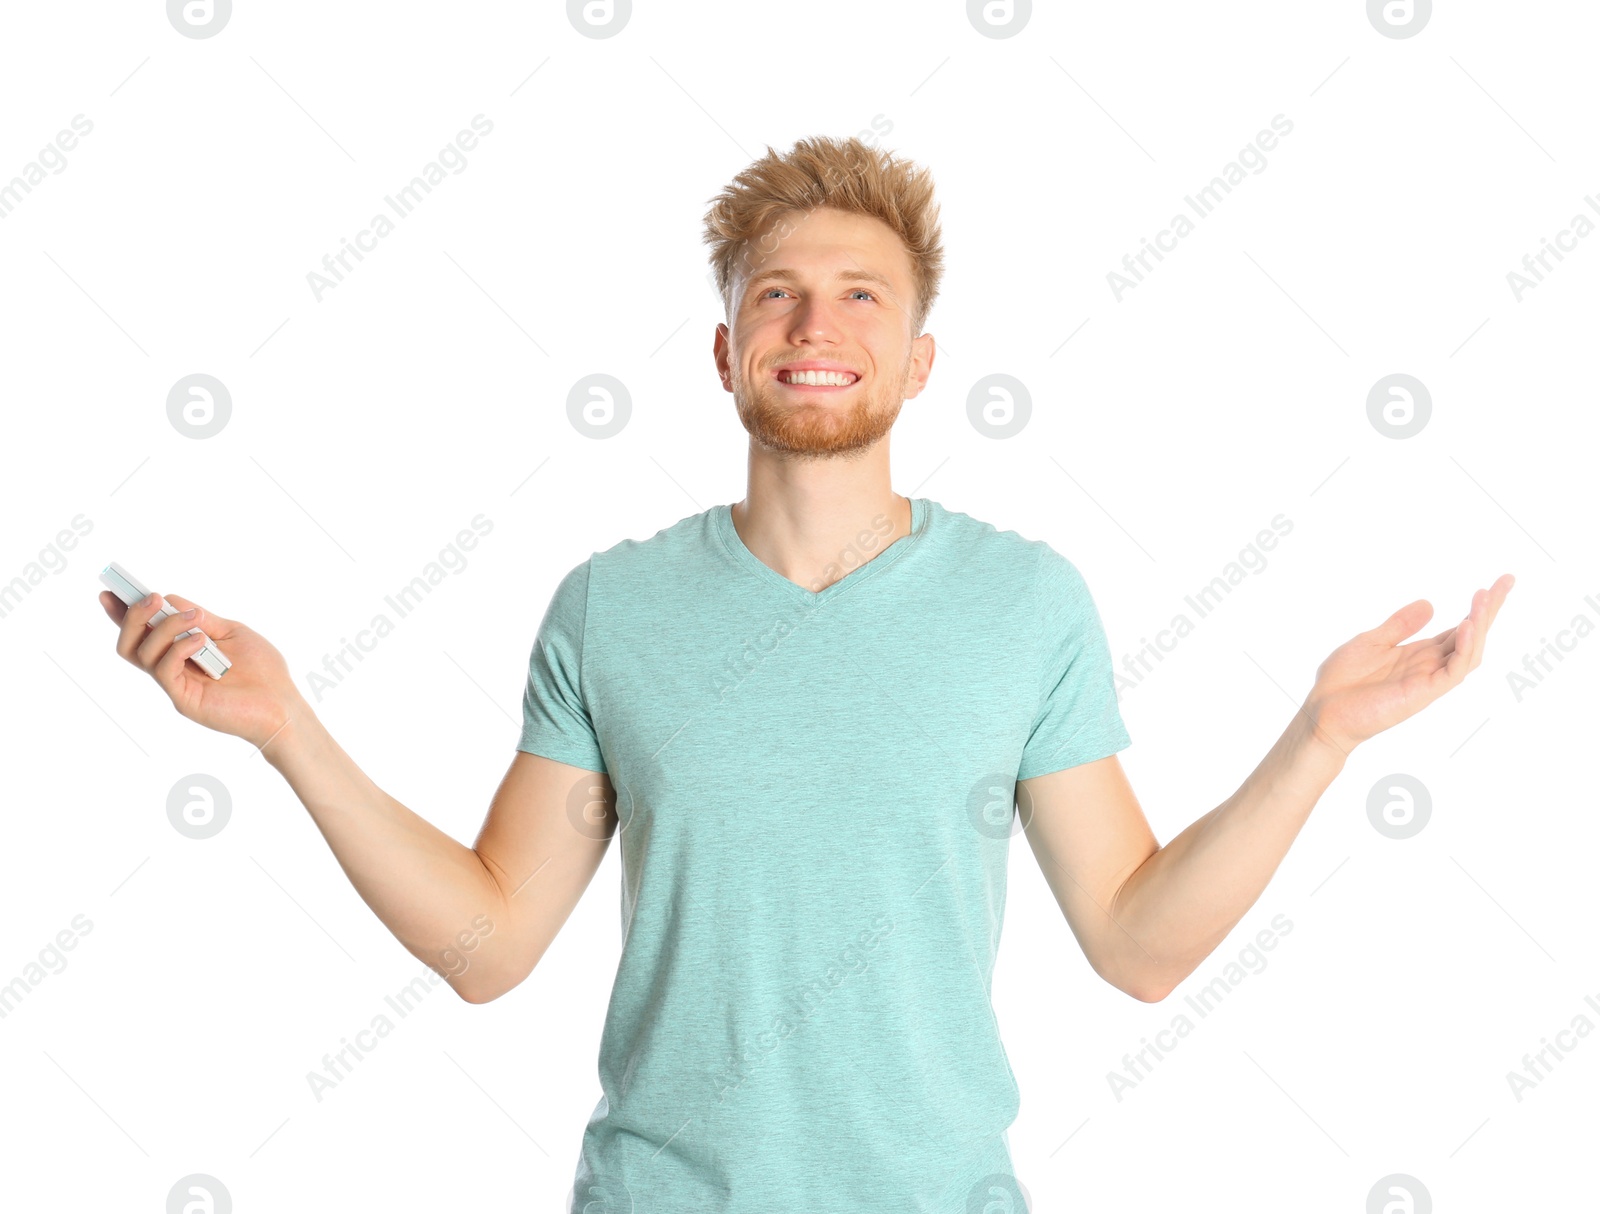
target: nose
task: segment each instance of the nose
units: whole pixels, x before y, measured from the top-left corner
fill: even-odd
[[[813,295],[801,302],[794,312],[791,333],[791,340],[802,340],[815,344],[837,344],[842,334],[842,328],[832,301]]]

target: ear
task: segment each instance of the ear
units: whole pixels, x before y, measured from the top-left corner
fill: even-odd
[[[732,392],[731,355],[730,329],[726,323],[719,323],[715,330],[713,346],[714,361],[725,392]]]
[[[925,333],[912,340],[911,368],[908,375],[905,394],[905,399],[911,399],[921,394],[929,379],[937,352],[935,338],[930,334]]]

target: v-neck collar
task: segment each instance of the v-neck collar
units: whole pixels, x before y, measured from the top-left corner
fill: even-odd
[[[821,591],[813,591],[792,581],[765,564],[747,548],[733,523],[730,504],[717,505],[712,511],[716,532],[733,559],[752,573],[808,604],[820,604],[861,583],[899,559],[926,530],[929,513],[927,498],[911,498],[912,515],[910,531]]]

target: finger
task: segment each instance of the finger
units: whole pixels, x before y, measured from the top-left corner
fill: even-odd
[[[1484,649],[1486,645],[1488,631],[1514,580],[1510,575],[1502,575],[1489,589],[1483,592],[1483,600],[1479,613],[1474,656],[1470,667],[1475,669],[1481,662]]]
[[[1364,634],[1364,638],[1374,643],[1389,646],[1397,645],[1433,617],[1433,608],[1426,599],[1415,601],[1397,610],[1380,625]]]
[[[180,634],[196,627],[196,617],[185,618],[185,613],[181,611],[162,619],[153,627],[149,628],[136,653],[137,662],[147,670],[153,670],[167,650]]]
[[[1515,581],[1513,575],[1503,574],[1490,588],[1484,625],[1484,633],[1497,615]]]
[[[137,651],[145,636],[147,623],[159,609],[162,601],[158,594],[153,593],[144,599],[126,607],[121,622],[121,628],[116,647],[118,654],[135,665],[140,665],[137,655]]]
[[[177,595],[169,595],[166,600],[181,610],[196,609],[197,614],[191,623],[190,627],[205,627],[214,638],[225,637],[230,623],[222,617],[208,611],[199,604]]]
[[[1470,613],[1458,627],[1455,646],[1446,663],[1452,681],[1459,681],[1472,667],[1472,652],[1478,632],[1477,623]]]
[[[159,685],[175,700],[185,674],[184,666],[188,658],[203,648],[208,639],[204,633],[198,633],[169,645],[151,671]]]
[[[1459,637],[1458,630],[1453,628],[1439,637],[1417,643],[1433,668],[1445,664],[1454,651]]]
[[[1475,597],[1472,613],[1472,627],[1471,658],[1468,669],[1475,669],[1481,662],[1490,616],[1492,597],[1492,590],[1483,590]]]
[[[110,590],[102,590],[98,596],[98,600],[112,621],[120,625],[128,609]]]

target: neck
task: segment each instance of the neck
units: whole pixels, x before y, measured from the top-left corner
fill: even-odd
[[[887,436],[873,446],[848,457],[803,460],[751,446],[746,499],[731,507],[732,521],[743,543],[758,559],[784,577],[816,593],[877,556],[888,546],[911,532],[911,501],[891,490]]]

